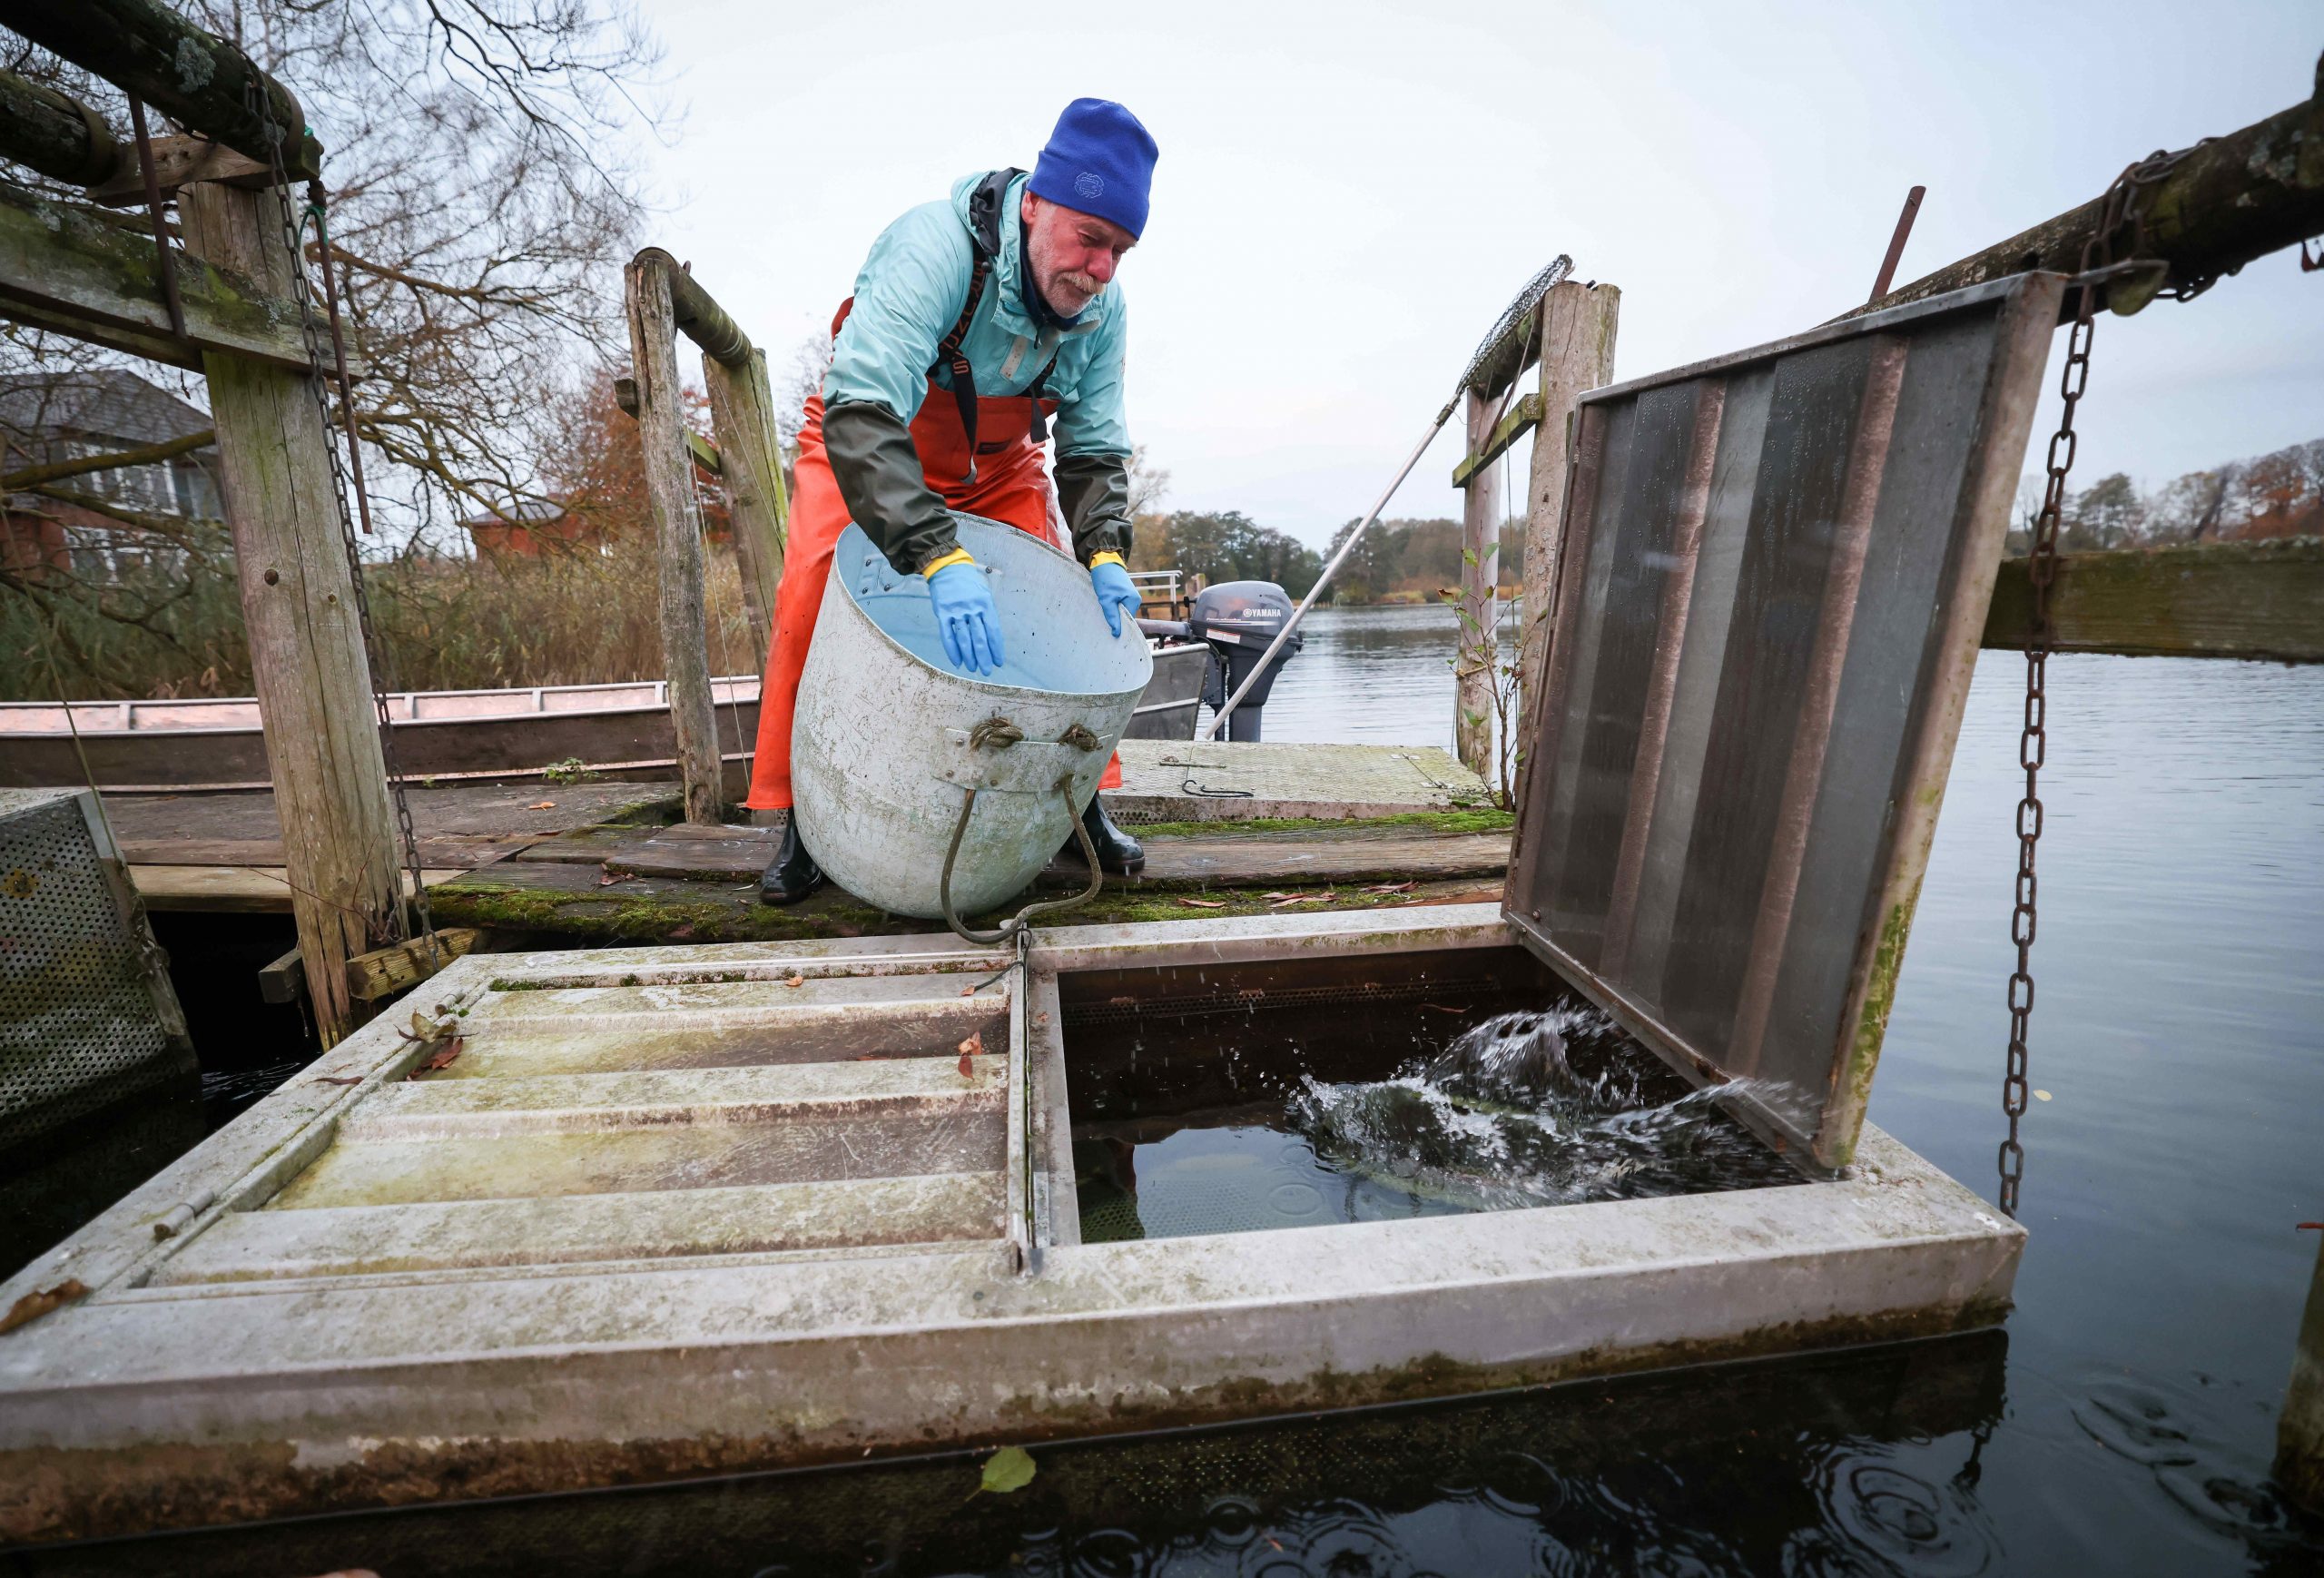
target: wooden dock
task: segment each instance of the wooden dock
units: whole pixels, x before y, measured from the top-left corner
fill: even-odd
[[[1126,786],[1108,801],[1146,843],[1149,858],[1140,877],[1116,880],[1077,916],[1097,922],[1482,901],[1498,895],[1507,860],[1510,817],[1491,808],[1486,786],[1441,749],[1407,746],[1128,741],[1121,746]],[[415,786],[409,792],[437,923],[484,927],[514,942],[630,942],[759,941],[885,934],[926,929],[926,922],[891,917],[835,889],[783,911],[757,904],[755,885],[780,837],[773,827],[676,824],[677,785],[665,782]],[[291,907],[281,829],[271,794],[111,795],[107,804],[139,889],[153,910],[287,914]],[[1042,878],[1042,886],[1078,886],[1078,873],[1063,861]]]

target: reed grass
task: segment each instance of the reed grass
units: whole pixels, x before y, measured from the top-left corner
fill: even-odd
[[[376,636],[375,678],[383,688],[432,690],[621,682],[665,677],[658,623],[658,568],[650,539],[624,538],[605,549],[529,558],[406,557],[365,567]],[[190,554],[174,564],[144,566],[103,582],[58,573],[13,573],[0,587],[0,700],[54,700],[59,687],[76,700],[251,695],[254,692],[231,553],[221,530],[214,540],[189,539]],[[705,559],[710,665],[716,673],[755,673],[763,661],[744,618],[738,570],[730,549],[714,544]]]

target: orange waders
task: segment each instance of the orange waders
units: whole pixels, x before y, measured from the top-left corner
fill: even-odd
[[[793,803],[790,765],[796,695],[838,537],[852,518],[832,474],[822,436],[822,401],[816,395],[804,405],[783,569],[779,585],[772,642],[761,690],[757,736],[748,807],[756,810],[788,809]],[[1033,433],[1034,399],[1027,396],[984,398],[977,400],[977,439],[972,478],[969,441],[953,393],[931,381],[928,397],[909,427],[928,484],[950,508],[1000,521],[1050,542],[1050,487]],[[1118,757],[1108,764],[1099,789],[1119,788],[1122,779]],[[996,680],[1008,683],[1005,667]]]

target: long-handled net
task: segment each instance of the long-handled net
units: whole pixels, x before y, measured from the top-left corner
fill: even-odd
[[[1246,694],[1268,673],[1281,649],[1366,530],[1373,525],[1452,414],[1484,364],[1512,331],[1534,312],[1549,290],[1571,273],[1571,256],[1561,254],[1537,272],[1502,311],[1463,369],[1450,397],[1376,501],[1342,542],[1314,584],[1239,686],[1226,699],[1209,725],[1208,738],[1219,739],[1230,716]]]

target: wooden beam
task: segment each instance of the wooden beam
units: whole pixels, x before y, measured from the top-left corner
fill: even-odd
[[[756,666],[770,648],[773,610],[786,550],[788,503],[782,472],[773,401],[763,353],[753,349],[740,369],[706,356],[704,377],[720,454],[729,461],[721,470],[753,647],[748,662]]]
[[[674,326],[695,343],[708,360],[729,367],[741,368],[746,364],[753,351],[752,342],[727,313],[693,277],[685,265],[680,263],[663,249],[649,247],[637,255],[642,259],[650,254],[665,266],[669,282]]]
[[[1539,698],[1550,635],[1570,463],[1569,437],[1571,418],[1582,393],[1612,382],[1621,291],[1609,283],[1587,284],[1569,280],[1553,286],[1544,297],[1540,315],[1543,327],[1538,395],[1540,430],[1531,449],[1520,615],[1520,694],[1516,715],[1530,731]],[[1521,804],[1530,763],[1521,758],[1516,775]]]
[[[303,960],[298,948],[294,947],[259,970],[258,978],[261,1000],[270,1004],[287,1004],[297,1001],[306,990]]]
[[[285,868],[224,865],[133,864],[129,869],[131,880],[148,911],[177,912],[293,914],[293,895]],[[471,873],[467,870],[427,869],[423,876],[429,886]],[[412,887],[407,873],[401,889],[409,898]]]
[[[675,351],[668,253],[646,248],[625,270],[625,292],[650,512],[655,523],[659,549],[660,618],[669,705],[683,787],[684,820],[713,825],[721,821],[721,764],[708,664],[708,632],[699,508],[686,458]]]
[[[711,475],[724,478],[724,458],[718,445],[690,429],[684,430],[684,446],[691,461]],[[619,377],[614,380],[614,395],[618,409],[634,419],[638,416],[639,403],[636,380],[632,377]],[[719,364],[705,363],[705,380],[711,381],[711,369]],[[716,396],[713,394],[714,425],[716,421]]]
[[[400,897],[395,833],[367,655],[359,626],[319,389],[310,374],[213,350],[204,356],[223,498],[231,529],[244,621],[285,849],[288,884],[319,1033],[329,1048],[360,1022],[347,990],[345,962],[400,932]],[[204,184],[188,190],[181,202],[189,242],[283,297],[291,293],[294,266],[274,196]]]
[[[75,98],[13,73],[0,70],[0,158],[21,163],[52,179],[83,186],[107,178],[114,172],[118,145],[110,127],[97,112]]]
[[[320,171],[321,148],[309,132],[304,111],[289,89],[260,69],[239,47],[202,29],[155,0],[0,0],[0,25],[123,89],[190,130],[208,135],[271,167],[270,121],[280,143],[287,178],[304,181]]]
[[[96,471],[159,463],[212,445],[215,439],[214,429],[206,429],[172,439],[128,449],[33,466],[0,475],[0,492],[20,491]]]
[[[206,353],[221,353],[301,371],[310,365],[295,305],[233,269],[175,248],[170,255],[185,315],[186,340],[173,339],[152,232],[104,211],[45,198],[0,180],[0,314],[199,371]]]
[[[1528,391],[1496,426],[1480,449],[1465,457],[1453,469],[1452,486],[1464,488],[1473,475],[1502,456],[1520,438],[1538,426],[1541,406],[1538,391]]]
[[[2324,663],[2324,538],[2303,538],[2167,547],[2148,551],[2074,553],[2059,556],[2051,593],[2053,651],[2271,660],[2291,663]],[[1982,637],[1984,648],[2023,648],[2033,607],[2028,559],[2004,560]]]
[[[2107,304],[2118,312],[2136,311],[2166,286],[2187,286],[2234,271],[2245,263],[2324,232],[2324,60],[2319,60],[2317,95],[2240,130],[2188,149],[2140,199],[2146,226],[2143,256],[2161,261],[2165,269],[2108,285]],[[2078,272],[2084,245],[2099,226],[2103,195],[1842,314],[1849,318],[2031,270]],[[2074,293],[2067,293],[2064,316],[2074,311]]]
[[[451,927],[437,931],[433,951],[426,938],[417,938],[350,959],[347,963],[347,987],[351,997],[373,1004],[427,980],[457,959],[473,950],[483,934],[478,928]]]
[[[1499,532],[1503,514],[1502,473],[1489,465],[1472,471],[1464,488],[1462,575],[1457,611],[1455,753],[1463,764],[1492,785],[1497,650],[1496,627]],[[1472,452],[1482,453],[1495,431],[1496,400],[1472,389],[1465,394],[1467,435]]]
[[[167,201],[186,186],[203,182],[219,182],[261,191],[272,185],[271,169],[220,143],[202,137],[171,135],[150,139],[160,194]],[[147,200],[142,173],[133,148],[126,150],[111,173],[102,180],[88,183],[87,197],[103,206],[140,207]]]

